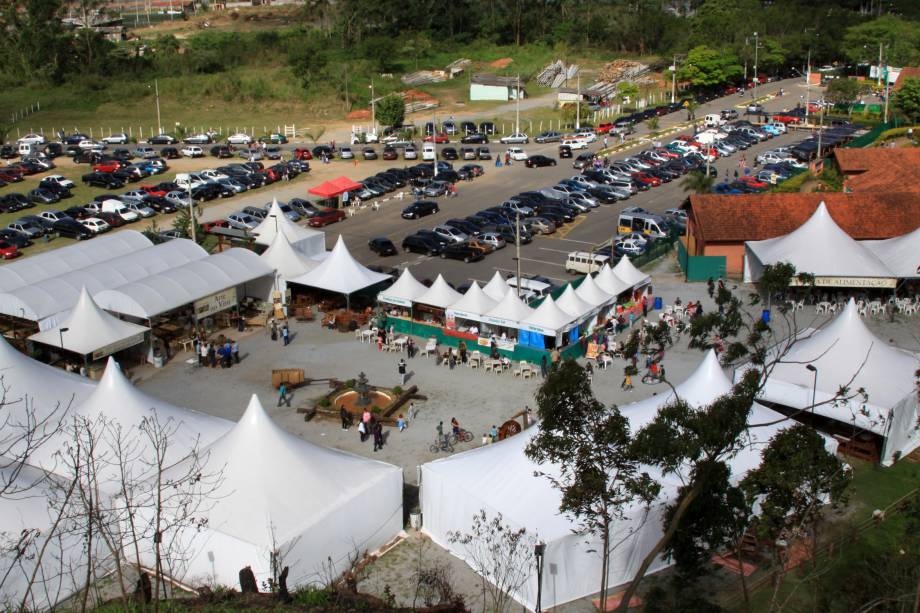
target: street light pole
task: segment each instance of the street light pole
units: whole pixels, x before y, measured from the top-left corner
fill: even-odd
[[[431,139],[433,155],[433,178],[436,178],[438,173],[437,158],[437,135],[438,131],[437,128],[436,111],[434,111],[433,114],[432,130]]]
[[[755,54],[753,70],[754,73],[753,78],[753,98],[756,102],[757,97],[756,92],[757,92],[758,78],[758,62],[759,40],[758,32],[754,32],[753,34],[755,41]]]
[[[521,294],[521,264],[520,241],[520,212],[519,209],[516,213],[515,240],[516,252],[516,265],[518,298],[520,298]]]
[[[879,57],[877,71],[877,87],[880,87],[881,83],[881,71],[883,60],[883,43],[879,43]]]
[[[673,57],[673,62],[671,67],[672,77],[671,97],[670,100],[671,104],[674,104],[676,100],[676,76],[677,62],[677,58],[676,53]]]
[[[158,87],[158,79],[155,79],[155,93],[156,107],[157,117],[158,133],[161,134],[163,133],[162,123],[161,120],[160,105]]]
[[[535,609],[535,613],[542,613],[541,598],[542,600],[542,578],[546,546],[544,542],[535,544],[534,551],[536,561],[538,585],[537,586],[537,597]]]
[[[520,133],[520,99],[521,95],[520,80],[520,74],[518,74],[516,84],[516,96],[515,94],[516,102],[516,115],[515,132],[516,134]]]
[[[190,232],[192,241],[197,244],[196,231],[196,226],[194,206],[194,201],[192,197],[191,180],[190,177],[187,185],[188,203],[190,222]]]
[[[810,62],[811,48],[809,48],[808,52],[806,70],[806,82],[805,86],[806,90],[805,121],[806,126],[808,123],[809,118],[810,96]]]
[[[376,126],[375,103],[375,95],[374,88],[373,79],[371,79],[370,87],[371,93],[371,99],[372,121],[372,125],[373,133],[376,134]]]
[[[807,364],[805,368],[813,373],[813,392],[811,410],[813,412],[815,407],[816,401],[816,389],[817,383],[818,369],[812,364]]]
[[[580,89],[580,71],[577,77],[577,85],[576,108],[576,130],[580,130],[580,102],[581,98]]]
[[[62,327],[64,328],[59,328],[59,332],[60,346],[62,350],[64,349],[63,340],[63,333],[68,332],[70,328],[66,327]]]

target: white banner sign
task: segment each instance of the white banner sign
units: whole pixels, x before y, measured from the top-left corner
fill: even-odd
[[[815,286],[820,287],[866,288],[895,288],[897,284],[897,279],[893,278],[839,277],[825,277],[817,276],[814,280]],[[804,285],[799,280],[794,278],[789,285],[796,286]]]
[[[200,319],[221,311],[234,307],[237,303],[237,295],[236,286],[199,300],[195,301],[194,306],[196,317]]]
[[[95,350],[92,354],[92,360],[94,361],[115,353],[124,349],[134,346],[143,342],[144,338],[144,331],[126,338],[115,342],[102,348]]]

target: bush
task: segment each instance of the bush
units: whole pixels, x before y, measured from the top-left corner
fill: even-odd
[[[404,391],[402,387],[400,386],[396,386],[392,388],[393,393],[398,396],[402,395]]]
[[[371,407],[370,412],[373,414],[380,414],[383,410],[378,406],[375,405]]]
[[[318,406],[325,408],[329,407],[331,405],[331,401],[329,397],[324,396],[317,402]]]
[[[355,379],[349,379],[345,381],[344,386],[347,388],[353,388],[355,384]]]
[[[293,603],[307,609],[318,608],[323,608],[332,603],[333,595],[331,591],[327,589],[305,588],[294,591],[292,595]]]

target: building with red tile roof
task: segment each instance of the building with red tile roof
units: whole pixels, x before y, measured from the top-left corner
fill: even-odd
[[[844,186],[847,191],[920,191],[920,148],[908,147],[895,148],[881,147],[869,148],[838,148],[834,150],[834,159],[844,178]]]
[[[920,67],[903,67],[901,70],[892,88],[892,92],[895,93],[903,86],[905,79],[912,78],[920,78]]]

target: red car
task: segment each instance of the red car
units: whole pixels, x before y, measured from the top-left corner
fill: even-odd
[[[157,185],[141,185],[140,189],[147,192],[150,196],[165,197],[168,191]]]
[[[312,160],[313,156],[310,150],[302,148],[298,148],[294,150],[294,155],[295,159],[300,160]]]
[[[756,177],[750,176],[743,176],[738,178],[738,181],[743,182],[751,187],[758,189],[766,189],[770,186],[767,183],[757,180]]]
[[[337,209],[325,209],[318,214],[310,218],[307,224],[312,227],[321,227],[343,220],[346,216],[344,211]]]
[[[115,160],[108,160],[98,163],[93,166],[93,170],[97,172],[110,173],[114,172],[118,170],[122,167],[121,163]]]
[[[449,138],[447,134],[442,132],[438,132],[434,137],[435,144],[443,144],[449,142]],[[429,135],[424,138],[424,142],[432,142],[432,135]]]
[[[632,177],[637,180],[647,185],[654,186],[652,187],[661,185],[662,181],[658,178],[647,174],[642,172],[633,173]]]
[[[202,224],[203,231],[207,233],[211,232],[214,228],[228,228],[231,226],[227,220],[219,220],[215,221],[209,222]]]
[[[608,123],[601,123],[596,129],[597,134],[608,134],[615,124],[607,122]]]
[[[28,176],[36,174],[40,171],[37,168],[26,164],[17,163],[9,166],[4,170]]]
[[[20,182],[24,180],[21,172],[10,168],[3,168],[0,172],[0,179],[8,183]]]
[[[801,118],[796,116],[790,115],[784,115],[780,114],[778,115],[774,115],[772,118],[773,121],[780,122],[786,124],[793,124],[801,122]]]
[[[126,220],[122,218],[119,214],[111,212],[100,212],[92,215],[102,220],[108,224],[113,228],[123,226],[127,224]]]
[[[21,253],[16,246],[9,243],[5,241],[0,241],[0,256],[4,259],[12,259],[20,256]]]

